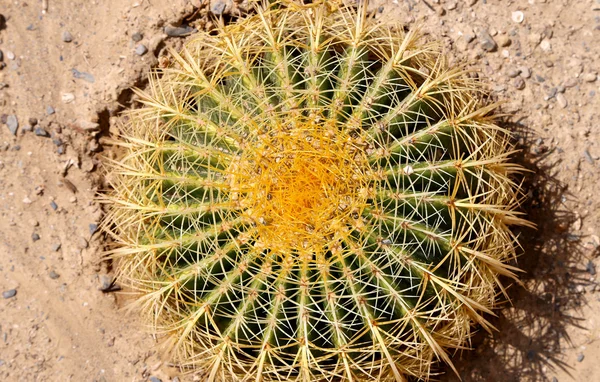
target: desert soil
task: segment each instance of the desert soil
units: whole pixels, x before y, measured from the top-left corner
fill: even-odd
[[[144,87],[147,72],[165,60],[167,47],[179,48],[193,29],[211,28],[210,9],[231,23],[242,8],[232,1],[209,0],[0,0],[0,299],[0,381],[192,381],[201,377],[182,376],[156,351],[155,342],[136,315],[123,309],[127,296],[114,291],[111,266],[101,257],[104,239],[96,227],[104,214],[94,197],[103,187],[101,157],[113,155],[108,139],[118,131],[119,112],[135,103],[132,87]],[[501,109],[509,115],[504,125],[514,131],[521,151],[515,159],[531,170],[524,183],[529,192],[524,208],[538,229],[520,231],[523,251],[518,263],[523,270],[523,285],[514,285],[507,291],[513,303],[504,303],[491,319],[498,332],[479,332],[470,343],[474,350],[458,352],[452,357],[463,381],[600,381],[600,286],[596,282],[600,241],[599,141],[600,97],[600,0],[391,0],[371,2],[375,17],[412,26],[421,25],[430,38],[440,39],[453,62],[467,62],[485,80],[494,99],[505,101]],[[449,368],[440,368],[439,381],[459,381]]]

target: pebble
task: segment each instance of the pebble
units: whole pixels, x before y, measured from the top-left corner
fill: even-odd
[[[563,94],[562,93],[558,93],[556,96],[556,100],[559,106],[564,109],[565,108],[567,107],[568,103]]]
[[[544,100],[548,101],[549,100],[555,97],[557,93],[557,88],[555,87],[548,90],[546,97],[545,95]]]
[[[159,378],[154,376],[151,376],[149,379],[150,382],[161,382],[163,381]]]
[[[511,42],[512,42],[510,38],[506,35],[501,35],[496,38],[498,45],[502,47],[506,47],[510,46]]]
[[[577,360],[578,362],[582,362],[583,361],[585,357],[584,355],[580,353],[580,354],[577,355]]]
[[[94,83],[95,79],[93,75],[89,73],[85,72],[81,72],[74,68],[72,68],[71,71],[74,78],[78,79],[82,79],[90,83]]]
[[[73,93],[64,93],[61,95],[61,99],[63,103],[67,104],[73,102],[75,99],[75,97]]]
[[[9,115],[6,120],[6,124],[10,132],[14,135],[16,135],[18,127],[18,121],[16,116],[14,115]]]
[[[570,78],[568,78],[565,82],[564,80],[563,86],[566,88],[571,88],[576,86],[577,84],[578,83],[576,78],[572,77]]]
[[[227,8],[231,9],[232,3],[231,5],[231,0],[211,0],[210,3],[210,12],[216,15],[221,15],[225,13]]]
[[[73,41],[73,37],[69,31],[63,31],[62,36],[62,41],[65,42],[69,43]]]
[[[91,223],[90,225],[89,223],[89,229],[90,235],[92,235],[97,231],[98,227],[99,226],[95,223]]]
[[[142,44],[138,44],[135,49],[135,53],[140,56],[142,56],[148,52],[148,50],[146,46]]]
[[[525,81],[522,77],[518,76],[520,77],[516,77],[513,82],[513,86],[518,90],[522,90],[524,89],[526,85]]]
[[[492,52],[496,50],[497,49],[497,45],[495,41],[490,34],[486,29],[481,29],[477,35],[481,48],[488,52]]]
[[[40,127],[36,127],[34,131],[34,134],[37,136],[46,137],[50,137],[50,135],[44,128]]]
[[[512,21],[516,23],[522,23],[524,19],[524,13],[521,11],[514,11],[513,13],[512,11],[511,17]]]
[[[49,276],[51,279],[55,279],[54,280],[59,278],[61,276],[58,273],[53,270],[51,272],[50,270]]]
[[[40,238],[39,234],[38,234],[34,232],[31,236],[33,242],[34,240],[34,242],[40,240]]]
[[[181,27],[166,26],[165,28],[164,26],[164,33],[168,35],[166,36],[173,37],[182,37],[197,32],[197,29],[194,28],[189,26]]]
[[[517,69],[519,70],[522,77],[526,79],[530,78],[531,76],[531,71],[528,67],[524,66],[522,66]]]
[[[6,57],[10,60],[14,60],[15,58],[15,54],[11,51],[6,51]]]
[[[56,243],[52,245],[51,250],[54,252],[56,252],[60,250],[61,246],[61,244],[60,243]]]
[[[512,68],[507,71],[507,76],[510,78],[514,78],[518,76],[520,74],[520,70]]]
[[[134,32],[131,37],[134,42],[138,42],[142,40],[143,38],[143,34],[139,32]]]
[[[50,205],[53,210],[56,211],[58,209],[58,205],[53,201],[51,201]]]
[[[595,82],[597,78],[597,77],[596,73],[587,73],[581,78],[586,82]]]
[[[16,289],[12,289],[1,292],[4,299],[8,299],[13,297],[16,296],[17,292]]]
[[[586,266],[586,271],[592,276],[596,274],[596,268],[594,263],[590,260],[589,260]]]
[[[552,48],[550,41],[546,39],[543,39],[540,44],[540,48],[545,52],[549,52],[553,49]]]
[[[55,109],[51,106],[47,106],[46,109],[46,113],[47,115],[51,115],[55,113]]]

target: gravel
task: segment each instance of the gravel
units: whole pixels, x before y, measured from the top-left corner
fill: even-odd
[[[54,280],[59,278],[60,276],[60,274],[59,274],[53,270],[51,272],[50,270],[49,277]]]
[[[54,202],[56,201],[51,201],[50,205],[53,210],[55,211],[58,209],[58,205]]]
[[[50,137],[50,135],[44,128],[40,127],[36,127],[34,131],[34,133],[36,136],[45,137]]]
[[[513,82],[513,86],[518,90],[522,90],[524,89],[526,85],[525,80],[521,77],[519,76],[515,78]]]
[[[166,36],[173,37],[181,37],[189,35],[198,31],[195,28],[188,26],[175,27],[171,26],[167,26],[165,27],[164,28],[164,33],[168,35]]]
[[[163,381],[159,378],[154,376],[151,376],[149,379],[150,382],[161,382]]]
[[[63,31],[62,36],[62,41],[65,42],[69,43],[73,41],[73,37],[71,33],[68,31]]]
[[[577,360],[578,362],[582,362],[583,361],[585,357],[584,355],[580,353],[580,354],[577,355]]]
[[[481,48],[487,52],[492,52],[496,50],[497,50],[497,44],[490,34],[486,29],[483,29],[478,32],[477,37],[480,44]]]
[[[596,268],[594,263],[590,260],[589,260],[586,266],[586,271],[592,276],[596,274]]]
[[[35,233],[34,233],[31,235],[32,241],[36,242],[35,241],[41,240],[40,239],[40,238],[39,234]]]
[[[135,53],[140,56],[142,56],[148,52],[148,48],[144,45],[142,44],[138,44],[135,49]]]
[[[134,42],[138,42],[142,40],[143,38],[143,34],[139,32],[134,32],[131,37]]]
[[[77,79],[81,79],[90,83],[94,83],[95,79],[93,75],[89,73],[85,72],[81,72],[78,70],[74,68],[71,69],[71,70],[73,77]]]
[[[11,51],[6,51],[6,57],[10,60],[14,60],[15,58],[15,54]]]
[[[90,235],[92,235],[97,231],[98,227],[99,226],[95,223],[91,223],[90,225],[89,223],[89,229]]]
[[[16,296],[17,292],[17,290],[15,289],[12,289],[1,292],[4,299],[8,299]]]
[[[6,124],[10,132],[14,135],[18,134],[17,133],[18,125],[18,121],[16,116],[14,115],[10,115],[8,116],[7,117]]]
[[[55,113],[55,109],[51,106],[47,106],[46,109],[46,114],[49,115],[53,115]]]
[[[565,108],[568,106],[568,103],[566,99],[562,93],[558,93],[556,96],[556,100],[558,105],[562,108],[564,109]]]

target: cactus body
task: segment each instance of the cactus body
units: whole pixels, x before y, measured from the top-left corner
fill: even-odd
[[[277,4],[214,34],[201,34],[175,56],[174,64],[152,76],[148,90],[139,97],[144,106],[129,113],[122,144],[128,153],[113,166],[111,204],[104,228],[114,236],[121,281],[139,291],[138,303],[149,316],[155,330],[166,339],[179,365],[205,373],[206,380],[282,381],[403,380],[409,375],[427,379],[435,359],[450,362],[448,350],[464,347],[474,322],[490,329],[482,314],[491,312],[501,275],[513,276],[514,269],[505,263],[515,255],[515,240],[506,226],[523,222],[515,211],[521,194],[510,176],[521,169],[510,162],[511,146],[506,132],[494,124],[490,107],[480,105],[479,85],[466,77],[462,70],[449,68],[434,45],[423,43],[416,32],[404,32],[371,22],[362,8],[332,10],[323,5],[284,7]]]

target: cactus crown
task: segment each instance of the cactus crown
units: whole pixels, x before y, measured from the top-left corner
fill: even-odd
[[[434,359],[450,362],[448,350],[464,347],[472,322],[491,328],[481,313],[492,312],[500,275],[512,276],[515,269],[505,263],[516,254],[508,224],[526,224],[517,214],[520,191],[510,176],[521,169],[510,162],[509,134],[494,124],[491,106],[481,106],[480,85],[468,78],[460,68],[450,68],[434,45],[422,42],[418,33],[373,23],[363,7],[332,10],[325,4],[297,6],[275,3],[214,35],[202,33],[175,56],[174,66],[152,74],[147,92],[139,92],[143,107],[129,112],[121,144],[128,153],[112,166],[111,178],[114,191],[107,196],[110,207],[104,226],[118,244],[110,253],[118,260],[120,281],[139,291],[138,305],[149,315],[155,330],[164,336],[180,365],[205,372],[207,380],[301,381],[344,380],[404,380],[408,375],[428,379]]]

